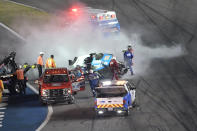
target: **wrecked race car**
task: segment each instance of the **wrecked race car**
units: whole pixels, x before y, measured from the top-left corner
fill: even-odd
[[[87,66],[90,61],[89,60],[92,55],[93,57],[93,58],[91,62],[91,68],[95,71],[97,71],[105,77],[103,78],[109,78],[109,77],[111,78],[112,73],[111,73],[109,65],[111,60],[112,60],[113,55],[112,54],[104,53],[92,53],[89,55],[84,55],[77,57],[74,58],[74,60],[69,60],[69,65],[75,68],[76,66],[80,66],[83,70],[85,75],[86,73],[87,75],[88,71]],[[117,61],[118,62],[119,72],[119,77],[120,77],[125,74],[126,74],[128,70],[125,66],[123,62]]]

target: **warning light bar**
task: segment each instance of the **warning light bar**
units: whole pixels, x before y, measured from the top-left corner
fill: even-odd
[[[72,12],[77,12],[78,11],[77,8],[72,8]]]

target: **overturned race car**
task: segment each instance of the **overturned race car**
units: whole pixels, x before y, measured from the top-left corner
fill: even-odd
[[[101,74],[107,78],[113,74],[109,73],[111,72],[110,69],[109,65],[113,55],[112,54],[104,53],[92,53],[93,55],[93,59],[91,63],[91,67],[94,71],[98,71]],[[87,66],[88,60],[90,56],[91,55],[82,55],[84,56],[75,57],[74,60],[69,60],[69,65],[73,67],[75,67],[79,66],[83,69],[84,73],[87,72]],[[119,72],[120,70],[119,74],[119,78],[120,77],[125,74],[126,74],[128,70],[125,66],[123,62],[117,61],[118,62]]]

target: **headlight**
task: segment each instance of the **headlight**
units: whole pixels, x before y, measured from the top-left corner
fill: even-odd
[[[71,94],[71,89],[69,88],[65,88],[64,90],[63,88],[63,93],[64,95]]]
[[[120,114],[124,111],[121,110],[117,110],[117,113]]]
[[[111,85],[111,81],[106,81],[102,82],[102,85],[104,86]]]
[[[48,91],[50,90],[43,89],[42,92],[42,96],[47,96],[48,95]]]
[[[68,92],[70,95],[71,93],[71,89],[69,87]]]

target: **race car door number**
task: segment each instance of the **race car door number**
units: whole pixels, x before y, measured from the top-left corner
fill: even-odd
[[[113,108],[108,108],[108,111],[113,111]]]

